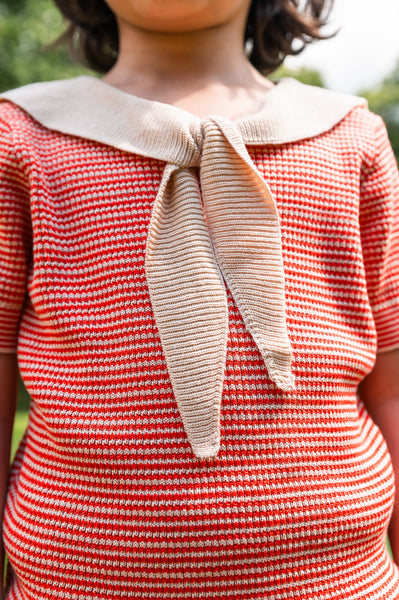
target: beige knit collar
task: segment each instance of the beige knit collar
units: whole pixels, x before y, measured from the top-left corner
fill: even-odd
[[[365,100],[303,85],[292,79],[284,79],[265,95],[263,106],[256,114],[233,121],[217,115],[200,118],[173,106],[143,99],[124,93],[92,77],[82,77],[71,80],[32,85],[3,94],[2,98],[16,103],[46,127],[68,134],[94,140],[130,152],[165,161],[166,166],[153,209],[147,240],[145,267],[152,305],[175,396],[185,429],[194,454],[201,459],[217,456],[220,445],[220,412],[224,378],[228,331],[228,316],[225,282],[229,288],[246,325],[262,356],[270,378],[281,390],[288,392],[294,390],[294,378],[291,371],[291,348],[286,325],[283,264],[278,210],[269,188],[251,160],[245,145],[283,144],[316,136],[329,130],[345,117],[354,106],[364,104]]]
[[[94,77],[82,76],[73,79],[33,84],[1,94],[0,99],[9,99],[23,108],[46,127],[65,133],[90,139],[130,152],[177,164],[186,162],[187,155],[197,151],[192,133],[200,128],[201,119],[182,109],[166,104],[137,97],[123,92]],[[291,78],[285,78],[264,95],[264,101],[258,113],[233,121],[247,145],[284,144],[316,136],[329,130],[347,115],[354,106],[367,103],[364,99],[302,84]],[[180,132],[186,137],[186,143],[181,146]]]

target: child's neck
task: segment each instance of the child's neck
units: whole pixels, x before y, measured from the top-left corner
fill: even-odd
[[[114,68],[103,78],[107,83],[134,95],[174,105],[200,116],[208,114],[221,114],[233,118],[255,111],[261,98],[272,85],[251,66],[244,53],[242,46],[242,37],[233,26],[179,34],[163,34],[138,30],[132,31],[131,26],[120,23],[120,51],[118,60]]]

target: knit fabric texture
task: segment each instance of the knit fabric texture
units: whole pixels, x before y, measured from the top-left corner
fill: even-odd
[[[364,104],[364,100],[353,96],[336,94],[301,84],[290,78],[283,79],[266,94],[257,113],[233,121],[219,115],[200,118],[176,107],[125,94],[97,79],[83,76],[75,79],[35,84],[10,91],[5,96],[50,129],[102,142],[127,151],[167,161],[153,207],[146,242],[145,272],[157,329],[159,333],[174,394],[188,439],[196,457],[216,457],[220,447],[220,412],[227,352],[228,326],[227,298],[224,281],[228,285],[246,326],[261,354],[271,380],[282,390],[293,390],[294,378],[291,372],[291,350],[286,324],[281,238],[277,207],[266,181],[256,168],[246,150],[245,143],[258,145],[268,141],[288,142],[302,135],[324,131],[343,118],[354,105]],[[299,112],[293,110],[291,95],[296,96]],[[100,100],[93,107],[92,96]]]
[[[116,598],[169,599],[231,598],[254,599],[391,600],[399,598],[399,573],[386,552],[385,538],[394,496],[393,472],[385,441],[356,396],[357,385],[372,368],[377,353],[399,347],[399,181],[396,164],[381,120],[359,105],[327,131],[291,142],[247,145],[249,159],[268,186],[278,212],[284,280],[286,325],[291,347],[295,390],[283,390],[274,383],[228,285],[224,286],[227,300],[228,332],[220,415],[220,450],[208,461],[194,455],[175,396],[151,301],[145,267],[148,230],[165,171],[165,161],[44,126],[14,104],[2,103],[1,110],[0,184],[1,188],[0,351],[18,353],[21,374],[32,398],[28,428],[13,464],[4,521],[4,539],[12,570],[6,600],[108,600]]]

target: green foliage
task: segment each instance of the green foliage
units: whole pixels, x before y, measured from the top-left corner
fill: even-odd
[[[281,79],[284,77],[291,77],[296,79],[300,81],[305,84],[322,87],[326,87],[322,75],[316,70],[315,70],[304,67],[295,70],[287,68],[285,65],[280,66],[269,78],[274,81]]]
[[[87,72],[82,67],[72,64],[64,48],[49,48],[62,32],[64,27],[62,17],[51,0],[0,0],[0,91],[37,81],[41,81],[71,77]]]
[[[399,86],[399,60],[396,66],[392,72],[383,82],[387,85],[394,85]]]
[[[26,429],[28,422],[28,411],[23,411],[18,409],[18,411],[15,416],[13,432],[11,451],[11,459],[13,458],[21,440]]]
[[[28,411],[29,409],[30,399],[29,395],[21,378],[19,380],[18,401],[18,410],[24,411]]]
[[[381,85],[371,90],[362,92],[362,94],[368,101],[370,110],[380,115],[386,124],[389,136],[396,158],[399,164],[399,61],[392,73],[385,79]]]

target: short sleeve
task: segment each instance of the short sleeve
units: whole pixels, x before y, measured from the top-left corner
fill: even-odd
[[[27,281],[27,271],[31,248],[29,197],[27,179],[23,172],[15,155],[10,127],[0,117],[0,353],[12,353],[17,352],[19,323],[26,295]]]
[[[390,144],[385,126],[381,118],[374,115],[376,126],[373,137],[373,152],[366,158],[363,169],[361,184],[360,224],[363,256],[367,282],[368,294],[377,332],[377,351],[381,352],[391,350],[399,346],[399,174],[395,158]]]

